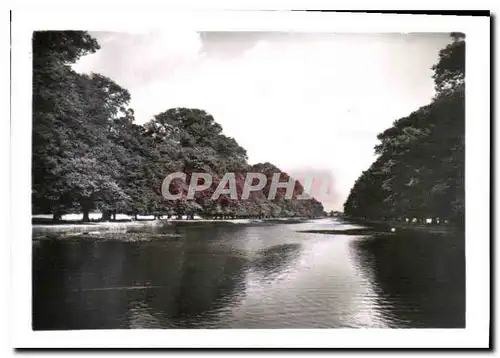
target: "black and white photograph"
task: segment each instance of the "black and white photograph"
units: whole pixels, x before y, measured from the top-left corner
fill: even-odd
[[[149,347],[180,346],[287,346],[285,337],[270,339],[276,334],[288,335],[290,346],[315,346],[301,340],[299,332],[322,335],[323,347],[357,348],[386,344],[398,347],[433,346],[488,346],[489,336],[489,17],[344,13],[263,13],[179,14],[136,14],[142,26],[132,25],[133,13],[119,14],[108,24],[99,16],[87,24],[76,12],[47,16],[12,13],[13,77],[12,148],[12,185],[23,191],[16,205],[26,214],[17,218],[21,228],[11,255],[14,263],[15,297],[28,321],[15,323],[27,335],[20,345],[40,345],[102,347],[108,334],[120,333],[107,341],[114,347]],[[243,341],[244,331],[264,341]],[[205,343],[217,334],[217,343]],[[24,155],[14,149],[23,145]]]

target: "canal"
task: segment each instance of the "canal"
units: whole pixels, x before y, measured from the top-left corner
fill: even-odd
[[[372,235],[313,234],[300,232],[306,230],[345,230],[358,227],[341,220],[330,218],[291,224],[271,223],[265,224],[185,225],[181,227],[147,227],[126,232],[76,237],[38,238],[33,240],[33,328],[37,330],[159,328],[354,328],[363,327],[456,328],[465,327],[465,241],[463,233],[434,234],[418,232]]]

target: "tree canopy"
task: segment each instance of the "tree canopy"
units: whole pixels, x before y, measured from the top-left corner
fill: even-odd
[[[193,108],[172,108],[158,114],[144,125],[135,125],[133,109],[129,107],[131,97],[128,91],[109,78],[99,74],[81,74],[72,70],[71,65],[82,56],[99,50],[99,43],[87,33],[80,31],[42,31],[33,34],[33,90],[32,193],[33,213],[53,213],[56,220],[68,212],[82,212],[88,222],[90,210],[102,210],[104,219],[109,219],[114,212],[176,215],[197,213],[208,216],[314,216],[323,214],[322,205],[314,199],[302,200],[268,200],[263,192],[253,192],[248,200],[234,200],[225,195],[214,201],[209,198],[226,172],[234,172],[240,196],[246,172],[258,170],[268,175],[282,171],[270,164],[252,166],[248,164],[246,151],[232,138],[225,135],[221,126],[204,110]],[[196,194],[194,200],[186,200],[187,184],[178,182],[171,183],[172,190],[184,194],[180,200],[166,200],[161,194],[161,186],[166,174],[182,170],[190,178],[193,172],[209,172],[214,179],[210,189]],[[303,190],[299,183],[295,195]]]
[[[464,170],[465,152],[465,41],[464,34],[452,34],[453,42],[440,51],[438,63],[433,66],[436,95],[430,104],[420,108],[406,117],[396,120],[391,128],[378,135],[380,143],[374,148],[378,158],[368,169],[364,171],[355,183],[344,206],[344,213],[351,216],[379,219],[428,218],[438,218],[463,224],[465,212]]]

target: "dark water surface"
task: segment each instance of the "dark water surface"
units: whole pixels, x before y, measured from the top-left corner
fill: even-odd
[[[443,235],[421,233],[373,236],[356,236],[301,233],[296,231],[314,229],[348,229],[354,226],[332,218],[297,224],[241,225],[160,229],[145,228],[139,233],[116,233],[113,240],[72,238],[53,240],[33,240],[33,329],[186,328],[325,328],[348,327],[389,327],[440,328],[465,326],[465,255],[463,234]],[[181,237],[160,236],[173,230]],[[129,239],[137,236],[144,240],[137,242]]]

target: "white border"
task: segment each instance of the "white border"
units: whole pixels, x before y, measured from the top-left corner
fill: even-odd
[[[11,237],[12,299],[12,339],[15,347],[195,347],[312,347],[335,348],[355,347],[359,348],[452,347],[488,347],[489,301],[489,59],[489,18],[404,15],[265,12],[146,12],[135,9],[119,13],[116,6],[100,13],[91,13],[86,10],[74,11],[14,12],[12,26],[13,50],[12,73],[12,118],[11,153],[12,214],[11,227],[16,228]],[[323,32],[465,32],[467,37],[466,98],[466,138],[467,306],[467,329],[449,330],[410,329],[402,330],[358,330],[344,329],[322,330],[138,330],[35,332],[31,330],[31,193],[31,145],[30,141],[31,127],[31,31],[42,29],[132,30],[150,30],[159,28],[175,30],[181,28],[200,30],[249,30]]]

